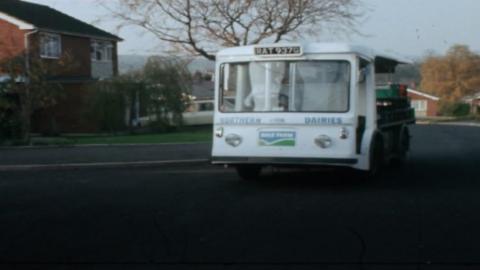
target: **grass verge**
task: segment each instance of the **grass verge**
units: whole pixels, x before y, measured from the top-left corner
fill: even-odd
[[[440,123],[457,122],[461,122],[465,121],[470,122],[480,122],[480,116],[463,116],[459,117],[449,116],[440,116],[438,117],[423,117],[417,118],[417,122],[432,123]]]
[[[57,137],[38,137],[32,138],[31,144],[37,146],[46,145],[44,146],[53,145],[65,146],[74,145],[103,144],[111,145],[118,144],[150,144],[173,143],[184,143],[207,142],[212,141],[212,132],[211,128],[203,128],[199,129],[194,129],[175,132],[152,134],[124,135],[73,135]]]

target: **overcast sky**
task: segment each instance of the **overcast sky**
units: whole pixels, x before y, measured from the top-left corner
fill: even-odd
[[[476,0],[362,0],[370,10],[368,17],[358,28],[365,36],[336,37],[322,36],[319,41],[347,41],[372,47],[378,50],[391,51],[409,57],[419,57],[432,50],[438,53],[444,53],[452,44],[465,44],[475,51],[480,52],[480,21],[479,17],[480,1]],[[130,28],[116,32],[116,22],[110,21],[95,24],[105,30],[119,35],[126,40],[119,45],[119,54],[149,54],[161,52],[161,47],[152,45],[157,43],[151,36],[143,34],[137,29]],[[29,0],[29,1],[48,5],[72,16],[89,23],[93,23],[106,14],[106,11],[96,5],[94,0]]]

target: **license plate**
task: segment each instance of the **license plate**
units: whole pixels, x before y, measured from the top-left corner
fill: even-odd
[[[259,132],[259,145],[262,146],[268,146],[289,147],[294,147],[296,144],[296,132],[288,131],[263,131]]]

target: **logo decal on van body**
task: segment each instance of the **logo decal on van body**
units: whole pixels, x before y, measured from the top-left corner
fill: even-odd
[[[292,147],[296,145],[296,132],[290,131],[263,131],[259,133],[259,145],[262,146],[281,146]]]

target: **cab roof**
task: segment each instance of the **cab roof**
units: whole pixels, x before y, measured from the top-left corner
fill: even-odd
[[[395,67],[399,64],[409,64],[412,62],[407,59],[385,53],[379,53],[368,47],[358,45],[345,43],[307,43],[303,44],[281,43],[277,43],[273,44],[263,44],[229,48],[221,50],[217,53],[217,57],[221,58],[225,57],[246,56],[255,56],[254,52],[254,48],[258,47],[295,46],[301,46],[304,54],[355,54],[368,60],[376,62],[375,63],[377,73],[389,73],[394,72]]]

